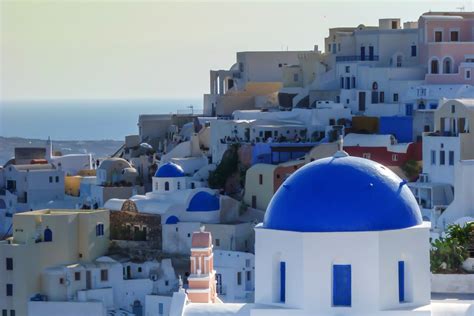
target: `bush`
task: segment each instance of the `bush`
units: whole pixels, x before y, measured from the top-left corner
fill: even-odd
[[[474,244],[474,221],[463,226],[456,224],[448,226],[446,233],[446,237],[441,237],[432,243],[432,248],[430,252],[431,270],[434,273],[463,273],[461,267],[463,263],[469,256],[468,248]]]

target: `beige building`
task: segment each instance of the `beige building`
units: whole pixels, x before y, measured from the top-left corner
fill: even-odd
[[[246,176],[244,202],[253,208],[265,210],[274,194],[285,180],[287,178],[294,172],[307,163],[319,159],[332,156],[338,149],[338,143],[326,143],[314,147],[303,159],[291,161],[275,165],[269,164],[256,164],[247,170]]]
[[[13,218],[13,236],[0,242],[0,309],[3,315],[9,315],[22,316],[27,315],[27,302],[41,290],[41,274],[44,269],[54,265],[67,264],[73,264],[79,262],[89,262],[106,253],[109,245],[109,211],[105,210],[39,210],[30,212],[15,214]]]

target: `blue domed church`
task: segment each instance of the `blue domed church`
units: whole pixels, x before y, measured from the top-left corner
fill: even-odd
[[[418,204],[406,183],[386,167],[370,160],[350,156],[340,151],[333,157],[318,160],[305,166],[288,178],[275,194],[267,210],[263,223],[256,230],[256,302],[304,311],[301,315],[376,315],[389,313],[399,315],[411,314],[414,310],[430,304],[429,224],[423,223]]]
[[[423,222],[418,204],[406,183],[386,167],[370,160],[348,156],[344,151],[338,151],[333,157],[317,160],[304,166],[288,178],[275,194],[267,209],[263,223],[256,226],[255,263],[255,304],[186,304],[183,315],[208,315],[297,316],[376,315],[448,315],[466,315],[466,310],[453,308],[449,303],[430,303],[430,295],[429,223]]]

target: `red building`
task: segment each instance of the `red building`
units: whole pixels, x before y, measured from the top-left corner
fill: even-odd
[[[408,160],[421,161],[422,159],[422,146],[420,142],[400,143],[402,144],[397,143],[396,139],[391,135],[356,134],[350,134],[344,136],[344,150],[352,156],[355,156],[369,159],[390,167],[402,167]]]

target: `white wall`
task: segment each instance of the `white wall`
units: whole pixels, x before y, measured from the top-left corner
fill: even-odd
[[[68,316],[106,316],[106,309],[102,302],[95,301],[89,302],[34,302],[30,301],[28,304],[28,316],[64,316],[66,310]]]
[[[317,233],[302,233],[271,230],[260,228],[256,230],[256,282],[255,303],[260,304],[274,304],[292,308],[304,309],[304,314],[323,315],[340,315],[344,313],[375,314],[385,310],[394,310],[429,304],[430,289],[429,276],[429,225],[425,224],[407,229],[377,232]],[[350,264],[352,268],[352,304],[350,308],[342,307],[332,308],[332,264]],[[398,303],[398,263],[401,259],[406,263],[406,293],[409,303]],[[279,261],[286,261],[286,303],[279,303]]]

